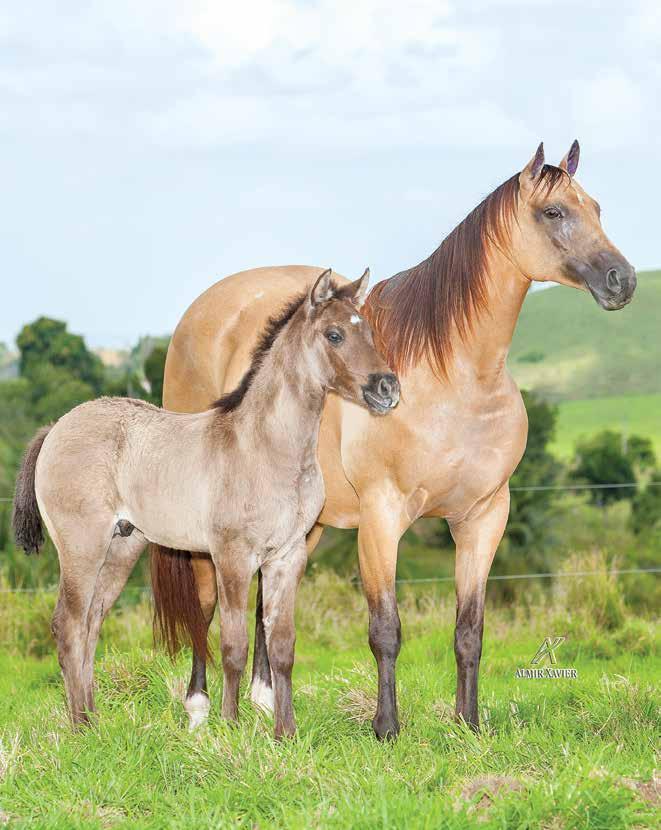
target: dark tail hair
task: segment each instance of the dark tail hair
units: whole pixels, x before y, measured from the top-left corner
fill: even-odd
[[[24,549],[27,554],[38,553],[40,548],[44,541],[43,527],[35,492],[35,470],[38,457],[46,437],[53,426],[51,425],[40,428],[26,449],[16,481],[12,518],[13,530],[16,543]]]
[[[208,627],[200,604],[190,552],[172,549],[156,544],[150,544],[150,555],[151,578],[154,603],[154,616],[153,623],[155,639],[161,642],[170,656],[174,657],[180,649],[183,641],[190,641],[195,654],[206,659],[212,660],[212,655],[208,647]]]

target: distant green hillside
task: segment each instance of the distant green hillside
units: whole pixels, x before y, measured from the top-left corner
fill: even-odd
[[[619,396],[661,393],[661,271],[638,274],[638,288],[630,305],[617,312],[603,312],[589,295],[567,287],[559,287],[529,294],[524,304],[510,352],[509,367],[521,387],[538,390],[551,400],[562,401]]]

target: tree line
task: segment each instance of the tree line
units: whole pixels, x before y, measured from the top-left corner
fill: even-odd
[[[548,527],[560,500],[566,495],[562,487],[574,484],[603,485],[637,485],[588,490],[580,498],[598,507],[621,501],[629,502],[628,530],[642,540],[661,533],[661,485],[661,469],[652,444],[647,437],[623,434],[615,430],[603,431],[579,441],[570,463],[561,463],[550,451],[557,420],[557,409],[534,393],[523,391],[529,422],[527,451],[512,479],[511,514],[502,547],[507,555],[497,557],[498,569],[504,572],[549,567],[547,551],[553,539]],[[19,351],[19,377],[0,381],[0,497],[13,494],[14,478],[24,447],[39,426],[56,420],[75,406],[101,395],[138,397],[161,405],[167,338],[140,340],[124,367],[108,367],[89,349],[81,336],[70,332],[63,321],[42,317],[24,326],[16,340]],[[0,549],[6,553],[5,561],[14,562],[14,578],[25,572],[16,559],[9,530],[9,504],[0,505]],[[329,564],[341,563],[350,555],[354,561],[355,537],[345,534],[335,556],[330,557]],[[431,542],[450,548],[452,544],[445,522],[438,522]],[[56,579],[57,563],[52,560],[52,581]]]

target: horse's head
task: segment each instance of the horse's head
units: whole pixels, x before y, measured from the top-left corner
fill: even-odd
[[[588,290],[602,308],[609,310],[620,309],[630,301],[636,286],[636,271],[606,236],[601,225],[599,204],[573,179],[579,161],[579,145],[576,140],[558,167],[544,164],[543,143],[519,176],[519,204],[516,221],[512,228],[513,253],[517,264],[529,278],[539,281],[553,281]]]
[[[323,272],[311,288],[306,303],[306,310],[309,323],[307,341],[314,355],[319,376],[326,386],[349,400],[357,402],[378,414],[387,414],[398,405],[400,393],[399,382],[375,348],[369,323],[360,313],[367,289],[369,274],[368,268],[361,278],[354,282],[337,288],[332,282],[330,270]]]

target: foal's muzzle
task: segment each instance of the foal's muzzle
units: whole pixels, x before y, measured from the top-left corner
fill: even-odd
[[[370,374],[368,377],[368,383],[362,386],[363,397],[369,409],[377,414],[385,414],[391,411],[397,406],[400,396],[400,387],[396,376],[390,372],[383,374]]]

